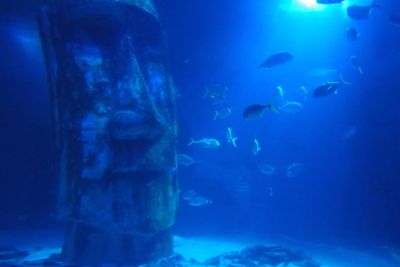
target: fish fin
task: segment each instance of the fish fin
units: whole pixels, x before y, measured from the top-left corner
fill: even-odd
[[[217,120],[220,114],[218,111],[215,111],[215,113],[213,119],[213,120]]]
[[[351,83],[345,80],[344,80],[342,72],[341,74],[340,72],[339,77],[340,82],[346,85],[351,85]]]
[[[272,112],[277,113],[278,113],[278,111],[275,106],[271,103],[267,104],[267,107],[271,109]]]
[[[238,138],[239,137],[236,137],[232,138],[232,144],[236,149],[237,145],[236,142]]]
[[[193,145],[195,141],[194,140],[193,138],[190,138],[190,141],[187,146],[189,146]]]

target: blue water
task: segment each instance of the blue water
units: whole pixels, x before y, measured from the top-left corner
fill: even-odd
[[[181,200],[174,230],[177,234],[191,236],[221,236],[246,235],[267,238],[279,236],[328,244],[344,244],[354,247],[375,247],[377,252],[384,254],[384,244],[400,247],[400,90],[400,27],[387,22],[390,15],[400,13],[400,3],[394,0],[379,0],[382,8],[373,10],[368,20],[352,21],[346,16],[345,5],[367,3],[358,1],[317,8],[294,0],[248,1],[175,0],[156,2],[168,45],[168,67],[178,90],[179,152],[190,155],[197,162],[192,165],[178,167],[181,192],[193,190],[213,202],[196,208]],[[0,3],[0,82],[1,86],[0,109],[0,229],[26,229],[60,225],[54,219],[57,185],[49,110],[49,99],[44,65],[35,21],[34,4],[21,1],[14,4]],[[276,86],[284,87],[287,100],[302,102],[303,110],[295,113],[265,111],[262,118],[251,120],[242,119],[242,111],[251,104],[267,104],[276,94]],[[320,74],[331,69],[337,70],[350,85],[341,87],[336,94],[314,99],[311,92],[321,83],[338,79],[338,74]],[[268,70],[256,68],[269,56],[280,51],[290,51],[294,56],[293,61]],[[216,85],[227,86],[226,99],[216,104],[204,97],[205,89]],[[198,139],[204,137],[219,139],[221,146],[215,149],[205,149],[195,145],[187,146],[191,138]],[[286,168],[295,162],[303,164],[302,170],[293,177],[287,177]],[[223,120],[213,120],[214,111],[230,107],[232,114]],[[346,29],[349,25],[355,27],[360,35],[357,41],[346,40]],[[229,126],[238,138],[236,148],[226,142],[226,131]],[[257,167],[261,162],[276,167],[272,175],[262,174]],[[351,65],[350,56],[357,56],[365,74],[360,75]],[[262,150],[256,156],[251,153],[251,142],[254,137],[259,141]],[[300,89],[304,85],[309,93],[305,101]]]

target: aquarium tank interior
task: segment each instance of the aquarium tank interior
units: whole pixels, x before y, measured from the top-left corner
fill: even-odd
[[[400,2],[395,0],[16,0],[0,2],[0,145],[0,266],[104,266],[181,267],[197,266],[234,267],[400,267]]]

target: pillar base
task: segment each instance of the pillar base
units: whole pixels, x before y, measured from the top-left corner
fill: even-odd
[[[66,262],[76,264],[88,264],[92,265],[109,263],[114,264],[123,264],[136,265],[148,263],[169,256],[173,253],[173,236],[171,230],[168,229],[155,235],[148,235],[108,232],[103,229],[99,229],[91,226],[80,223],[74,222],[69,225],[67,230],[62,253],[63,258]]]

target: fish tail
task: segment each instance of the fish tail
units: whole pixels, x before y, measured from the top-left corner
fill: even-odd
[[[217,120],[220,114],[218,111],[215,111],[215,113],[213,119],[213,120]]]
[[[237,145],[236,142],[238,138],[239,137],[236,137],[232,138],[232,144],[236,149]]]
[[[340,82],[346,85],[351,85],[351,83],[345,80],[344,79],[342,72],[341,74],[340,72],[339,77]]]
[[[267,107],[271,109],[271,111],[275,112],[273,113],[278,113],[278,111],[275,106],[271,103],[269,103],[268,102]]]
[[[195,142],[193,138],[190,138],[190,141],[187,146],[190,146],[194,144]]]
[[[301,88],[303,95],[303,101],[306,102],[307,101],[308,91],[306,87],[305,86],[301,86]]]

